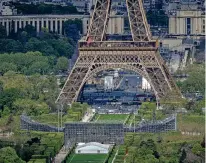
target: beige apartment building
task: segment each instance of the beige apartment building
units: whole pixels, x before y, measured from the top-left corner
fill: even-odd
[[[197,10],[178,10],[169,16],[169,34],[173,35],[188,35],[192,36],[199,35],[205,35],[205,12],[201,10],[195,9]]]

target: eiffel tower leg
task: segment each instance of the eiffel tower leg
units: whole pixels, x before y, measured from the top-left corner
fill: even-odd
[[[57,100],[57,102],[65,103],[70,104],[77,100],[79,94],[84,84],[88,79],[96,74],[101,71],[111,69],[120,68],[133,71],[139,74],[148,80],[152,87],[155,94],[158,99],[163,97],[165,95],[171,90],[178,90],[175,84],[167,70],[163,60],[156,51],[125,51],[104,51],[102,48],[102,51],[80,51],[80,55],[62,90]]]
[[[155,52],[149,52],[149,54],[147,56],[147,62],[145,58],[143,61],[143,62],[145,69],[146,72],[157,98],[161,98],[166,95],[169,91],[173,90],[176,91],[177,95],[180,96],[181,96],[181,94],[178,89],[169,72],[163,60],[159,55],[158,53],[154,51]]]
[[[60,93],[59,97],[58,97],[56,102],[58,103],[65,104],[70,104],[77,100],[79,93],[81,89],[86,81],[87,76],[88,76],[91,65],[95,57],[91,55],[89,56],[80,55],[77,60],[72,70],[69,75],[65,84]]]
[[[148,25],[145,13],[143,7],[142,0],[126,0],[128,14],[131,31],[132,37],[134,42],[135,41],[147,41],[151,40],[151,34]]]

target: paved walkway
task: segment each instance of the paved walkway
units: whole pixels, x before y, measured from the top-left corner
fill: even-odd
[[[86,113],[82,119],[82,122],[89,122],[94,115],[93,111],[92,113]]]
[[[65,146],[62,147],[62,148],[56,156],[54,160],[54,163],[60,163],[65,159],[68,154],[70,150],[69,149],[67,150],[66,151]]]
[[[114,163],[114,160],[115,160],[118,153],[118,150],[120,149],[118,149],[115,154],[114,158],[113,157],[112,163]]]

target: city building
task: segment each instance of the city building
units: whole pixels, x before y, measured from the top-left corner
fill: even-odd
[[[114,89],[114,85],[113,76],[105,76],[104,83],[104,88],[105,90],[109,90]]]
[[[153,10],[157,8],[157,6],[160,2],[160,0],[143,0],[143,4],[144,8],[146,11],[151,10]]]
[[[19,3],[24,4],[38,4],[42,3],[46,4],[59,5],[63,6],[67,5],[67,1],[65,0],[31,0],[23,1],[19,0],[21,1],[18,0]],[[9,0],[12,1],[17,1],[15,0]]]
[[[110,149],[111,145],[107,144],[103,144],[96,142],[92,142],[88,143],[79,143],[75,150],[75,153],[78,154],[96,154],[94,153],[101,154],[108,154]]]
[[[205,34],[205,12],[204,5],[198,1],[195,0],[191,1],[181,1],[177,3],[171,2],[173,3],[170,3],[168,8],[169,24],[169,34],[172,35],[194,36],[196,37],[199,36],[204,36]]]
[[[86,35],[88,28],[89,28],[91,16],[87,15],[17,15],[13,16],[0,16],[0,24],[6,27],[7,35],[12,31],[16,32],[20,29],[24,28],[27,25],[31,25],[35,27],[37,32],[41,32],[42,28],[46,28],[51,32],[55,32],[59,34],[63,34],[64,30],[63,25],[64,22],[70,19],[74,20],[75,19],[81,19],[83,23],[83,35]],[[124,29],[124,17],[120,15],[113,15],[112,17],[111,15],[108,25],[108,29],[107,33],[110,34],[119,34],[123,33]]]
[[[146,79],[142,77],[142,89],[145,90],[151,90],[151,87],[149,83]]]
[[[17,14],[17,10],[11,7],[7,4],[9,2],[5,0],[2,1],[0,1],[0,15],[13,15]]]
[[[90,1],[88,0],[68,0],[68,2],[72,4],[72,5],[76,7],[78,12],[88,12],[89,14],[89,10],[92,8],[89,9],[89,5]]]

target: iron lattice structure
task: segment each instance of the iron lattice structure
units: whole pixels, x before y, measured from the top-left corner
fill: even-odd
[[[25,115],[21,115],[20,118],[20,126],[22,130],[28,130],[28,131],[32,130],[36,131],[51,132],[63,132],[63,128],[59,128],[51,125],[45,124],[40,123],[33,120],[29,117]]]
[[[104,123],[98,122],[92,123],[94,122],[89,122],[85,123],[81,122],[66,123],[65,125],[64,134],[64,138],[65,146],[66,146],[68,142],[73,142],[77,143],[82,142],[91,142],[93,141],[103,143],[112,143],[123,144],[124,140],[124,137],[127,132],[148,132],[155,133],[172,131],[176,131],[176,115],[173,115],[161,121],[155,121],[147,123],[134,126],[127,126],[122,124],[124,123]]]
[[[57,99],[56,103],[66,104],[70,104],[75,101],[76,101],[81,90],[86,81],[92,76],[103,70],[111,69],[120,68],[133,71],[143,76],[150,84],[155,94],[157,99],[165,96],[168,92],[172,90],[176,92],[177,96],[180,96],[181,94],[170,74],[163,60],[158,52],[156,41],[151,40],[151,35],[141,0],[126,0],[127,7],[130,26],[132,37],[132,41],[106,41],[106,33],[108,22],[111,4],[111,0],[97,0],[88,32],[86,38],[80,41],[79,42],[79,56],[66,82]]]
[[[67,123],[65,124],[64,137],[65,141],[64,139],[65,145],[66,145],[68,141],[71,142],[95,142],[108,143],[112,143],[123,144],[124,134],[124,128],[123,124],[119,123],[94,123],[90,122],[86,123],[80,122],[76,122],[78,123]]]

